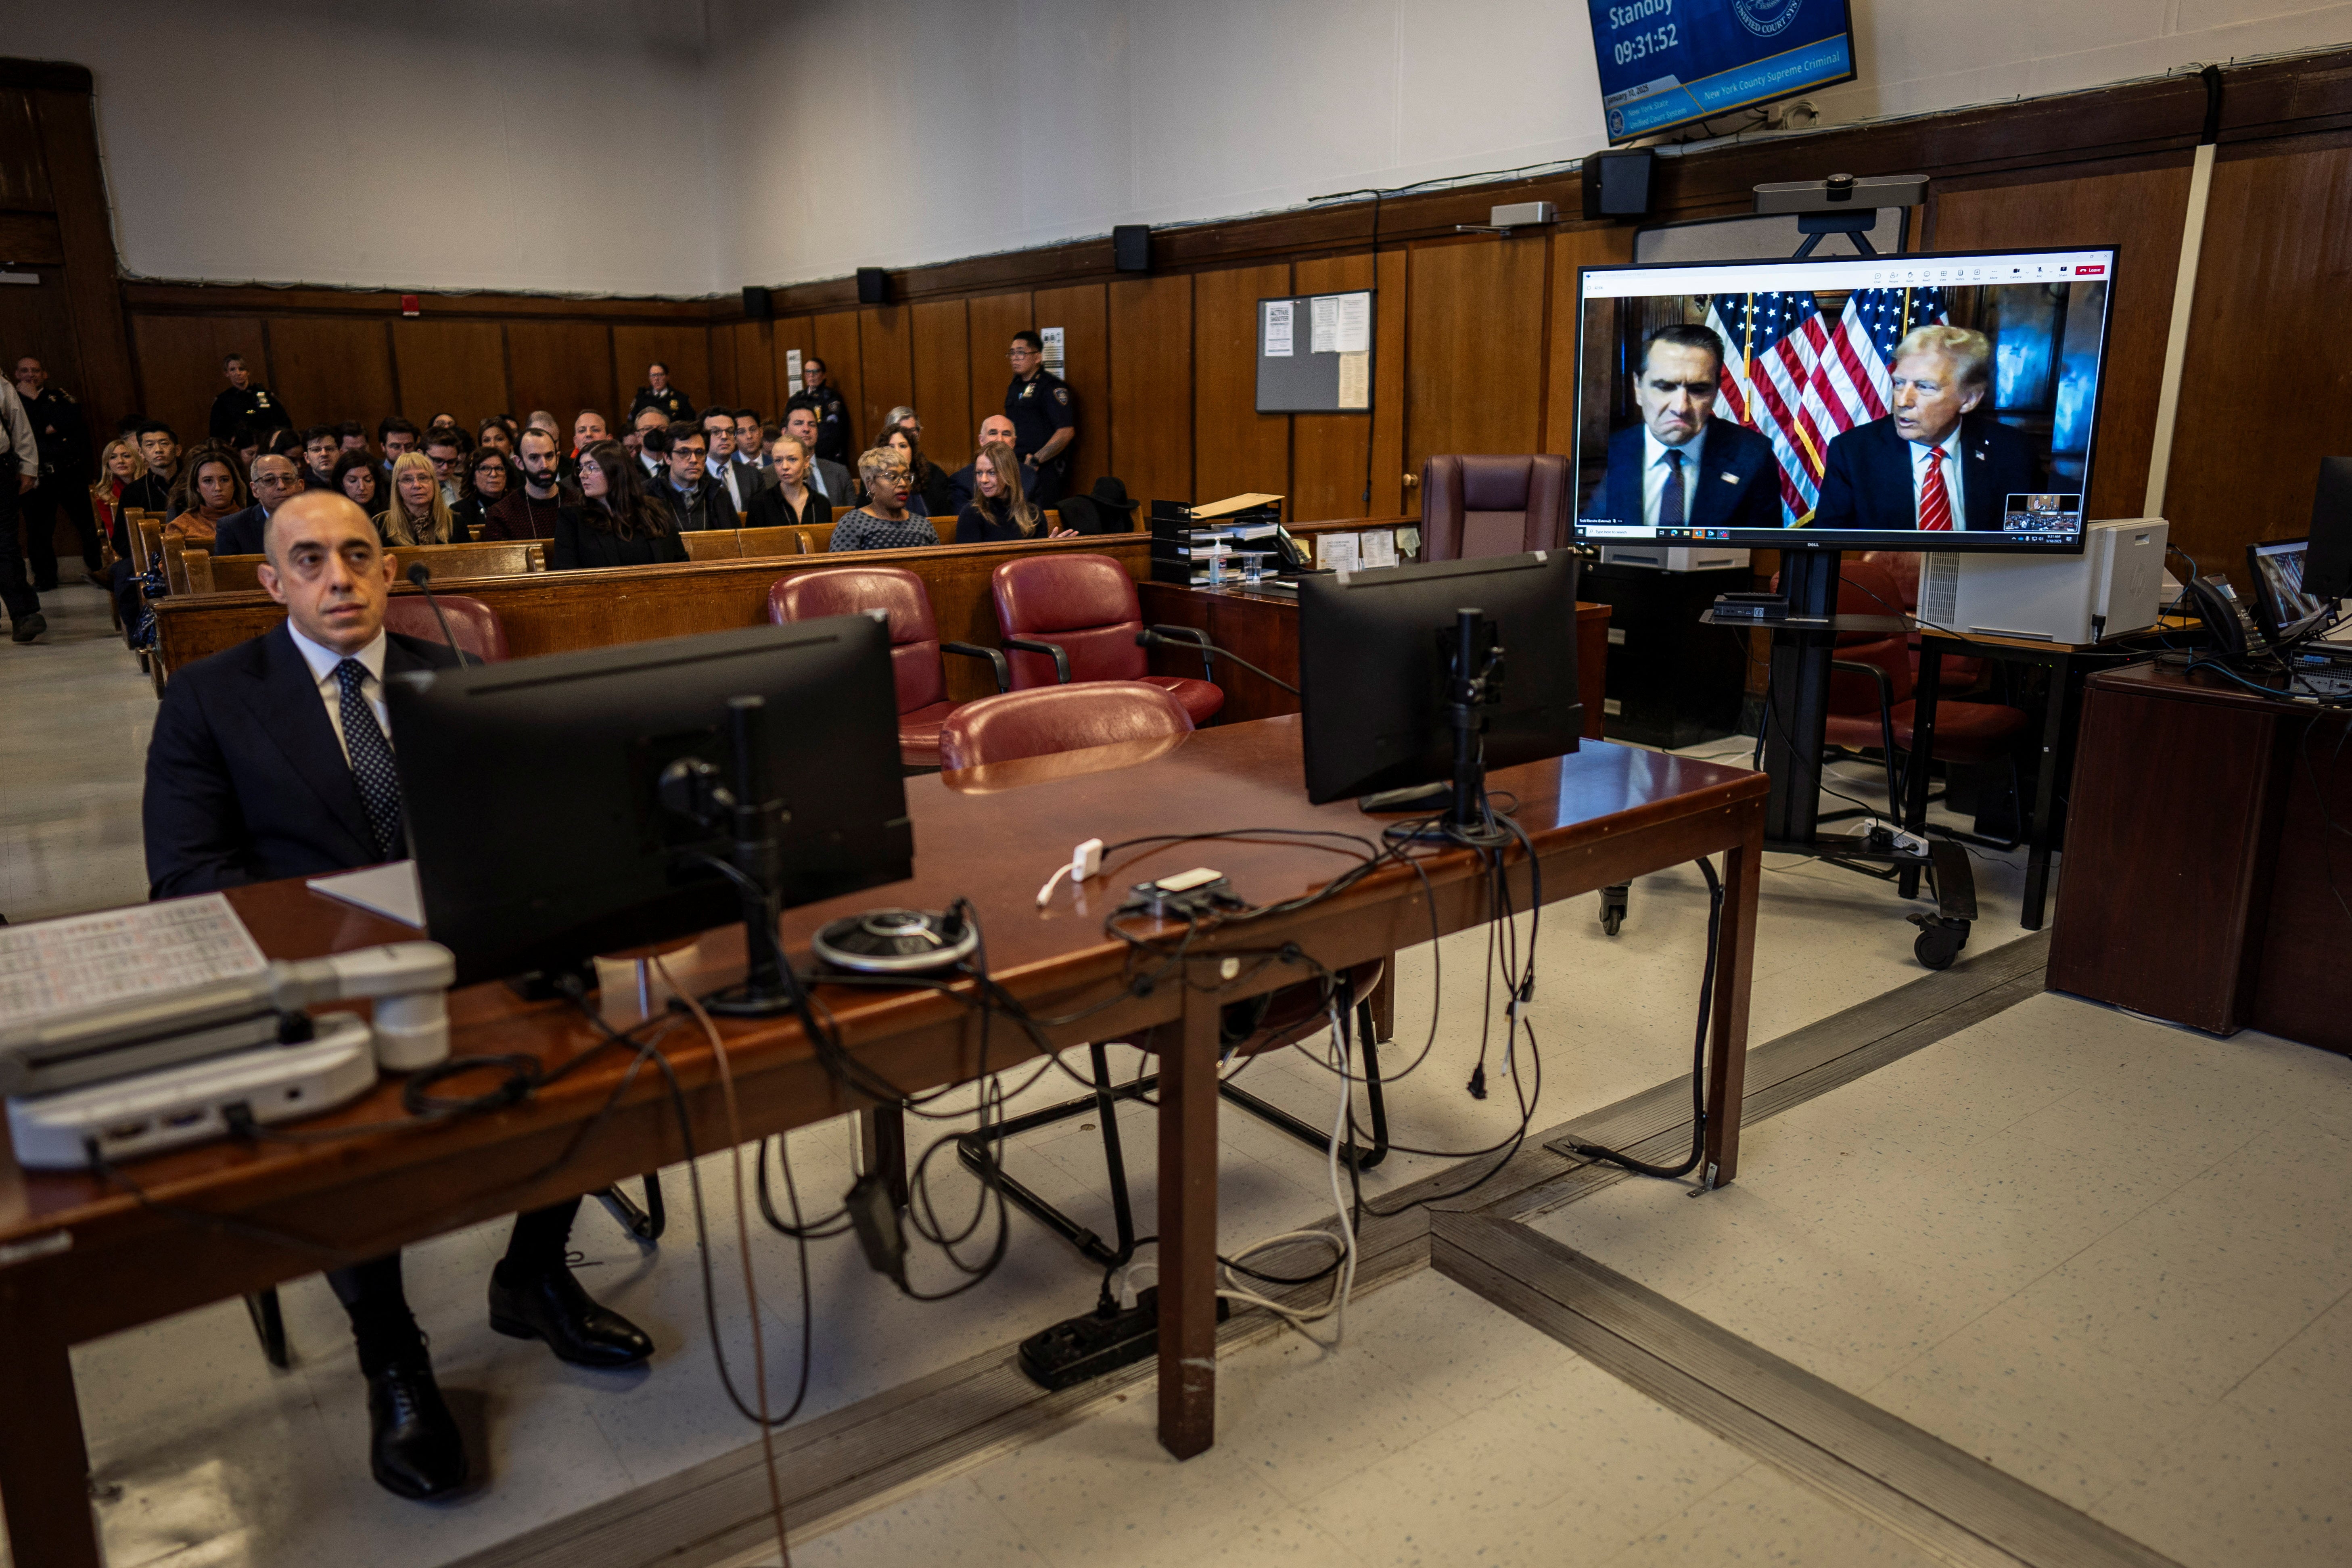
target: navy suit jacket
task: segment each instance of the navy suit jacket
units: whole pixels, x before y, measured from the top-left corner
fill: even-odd
[[[176,897],[271,879],[332,873],[380,862],[362,799],[310,668],[283,622],[276,629],[177,670],[166,687],[148,752],[142,814],[151,898]],[[384,675],[449,667],[457,661],[446,647],[394,633],[389,636]]]
[[[211,554],[215,556],[234,554],[259,554],[264,552],[264,536],[268,516],[259,504],[256,503],[229,515],[218,525]]]
[[[1832,438],[1828,447],[1813,528],[1915,531],[1917,513],[1913,490],[1911,444],[1895,432],[1891,416],[1858,425]],[[1960,426],[1965,515],[1956,521],[1965,531],[1999,532],[2002,528],[2008,495],[2041,489],[2031,450],[2022,437],[1989,416],[1974,412],[1963,416]]]
[[[1706,425],[1697,474],[1686,480],[1686,525],[1695,529],[1778,528],[1782,526],[1778,466],[1769,438],[1729,420],[1717,418]],[[1645,455],[1643,426],[1634,425],[1612,436],[1603,481],[1586,504],[1586,521],[1612,520],[1638,525],[1644,518],[1642,492]]]

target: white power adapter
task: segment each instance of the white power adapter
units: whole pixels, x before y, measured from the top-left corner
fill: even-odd
[[[1057,868],[1038,891],[1035,904],[1041,909],[1046,906],[1055,889],[1066,875],[1075,884],[1097,875],[1101,868],[1104,843],[1098,837],[1075,845],[1069,864]]]

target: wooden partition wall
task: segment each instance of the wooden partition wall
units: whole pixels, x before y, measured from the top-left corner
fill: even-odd
[[[1575,220],[1501,237],[1456,233],[1499,202],[1546,199],[1573,215],[1580,190],[1572,175],[1468,186],[1328,206],[1155,233],[1151,273],[1118,274],[1105,238],[892,273],[890,305],[858,306],[849,279],[775,289],[773,321],[744,320],[740,300],[635,301],[426,294],[411,320],[394,293],[123,284],[112,351],[79,258],[40,327],[22,289],[0,290],[0,336],[79,334],[78,368],[104,422],[129,395],[184,430],[201,429],[223,353],[236,349],[302,420],[551,410],[566,422],[583,405],[616,416],[655,358],[698,400],[780,409],[792,351],[823,355],[863,437],[899,402],[923,414],[930,455],[951,468],[967,460],[977,419],[1002,405],[1010,336],[1027,325],[1062,327],[1078,414],[1077,488],[1115,473],[1140,500],[1279,491],[1300,518],[1414,514],[1421,462],[1434,451],[1570,451],[1574,439],[1575,268],[1630,258],[1634,224]],[[2207,566],[2242,570],[2244,543],[2304,531],[2318,454],[2352,449],[2352,378],[2302,372],[2312,344],[2336,341],[2352,224],[2352,51],[2229,69],[2166,507],[2175,540]],[[1658,159],[1650,223],[1744,213],[1754,184],[1845,173],[1929,174],[1918,230],[1928,249],[2115,244],[2122,247],[2090,510],[2101,518],[2141,513],[2194,146],[2208,118],[2205,87],[2188,77],[1874,125],[1777,136]],[[1252,333],[1261,296],[1377,287],[1374,408],[1370,415],[1260,416],[1254,412]],[[81,180],[96,201],[96,160],[75,154],[51,84],[46,172],[0,155],[0,235],[42,200],[54,209],[33,237],[87,257],[89,223],[65,195]],[[0,121],[40,108],[0,67]]]

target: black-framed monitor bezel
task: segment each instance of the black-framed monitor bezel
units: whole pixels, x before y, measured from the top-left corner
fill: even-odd
[[[1571,511],[1578,542],[1592,545],[1717,546],[1771,550],[1868,550],[2078,556],[2084,551],[2093,518],[2088,501],[2095,478],[2116,310],[2115,285],[2120,273],[2120,245],[2104,244],[1903,253],[1899,256],[1805,258],[1801,265],[1834,264],[1863,268],[1893,263],[1908,269],[1981,258],[2106,253],[2107,306],[2103,312],[2091,411],[2091,434],[2084,451],[2082,525],[2069,541],[2022,542],[2028,536],[1961,530],[1926,535],[1916,531],[1817,530],[1807,528],[1715,530],[1702,538],[1694,533],[1605,536],[1587,534],[1582,516],[1581,442],[1573,443],[1570,453]],[[1572,428],[1580,432],[1584,394],[1583,356],[1588,275],[1689,270],[1702,268],[1754,267],[1801,258],[1766,257],[1743,259],[1586,265],[1577,268],[1574,357],[1576,394]]]
[[[1860,79],[1860,58],[1855,44],[1853,0],[1835,0],[1843,15],[1843,37],[1847,39],[1849,70],[1838,78],[1809,80],[1801,86],[1768,92],[1735,104],[1726,104],[1685,118],[1619,133],[1610,130],[1607,106],[1602,107],[1603,129],[1607,148],[1613,150],[1633,142],[1677,131],[1717,118],[1754,110],[1771,103],[1801,98],[1807,94]],[[1604,47],[1596,27],[1591,29],[1595,52],[1595,81],[1600,82],[1600,54]],[[1775,57],[1767,54],[1747,63],[1756,65]]]

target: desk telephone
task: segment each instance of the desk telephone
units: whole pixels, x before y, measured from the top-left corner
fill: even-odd
[[[2192,579],[2188,589],[2199,615],[2214,639],[2217,649],[2226,657],[2235,658],[2270,652],[2270,644],[2243,602],[2238,598],[2226,576],[2213,573]]]

